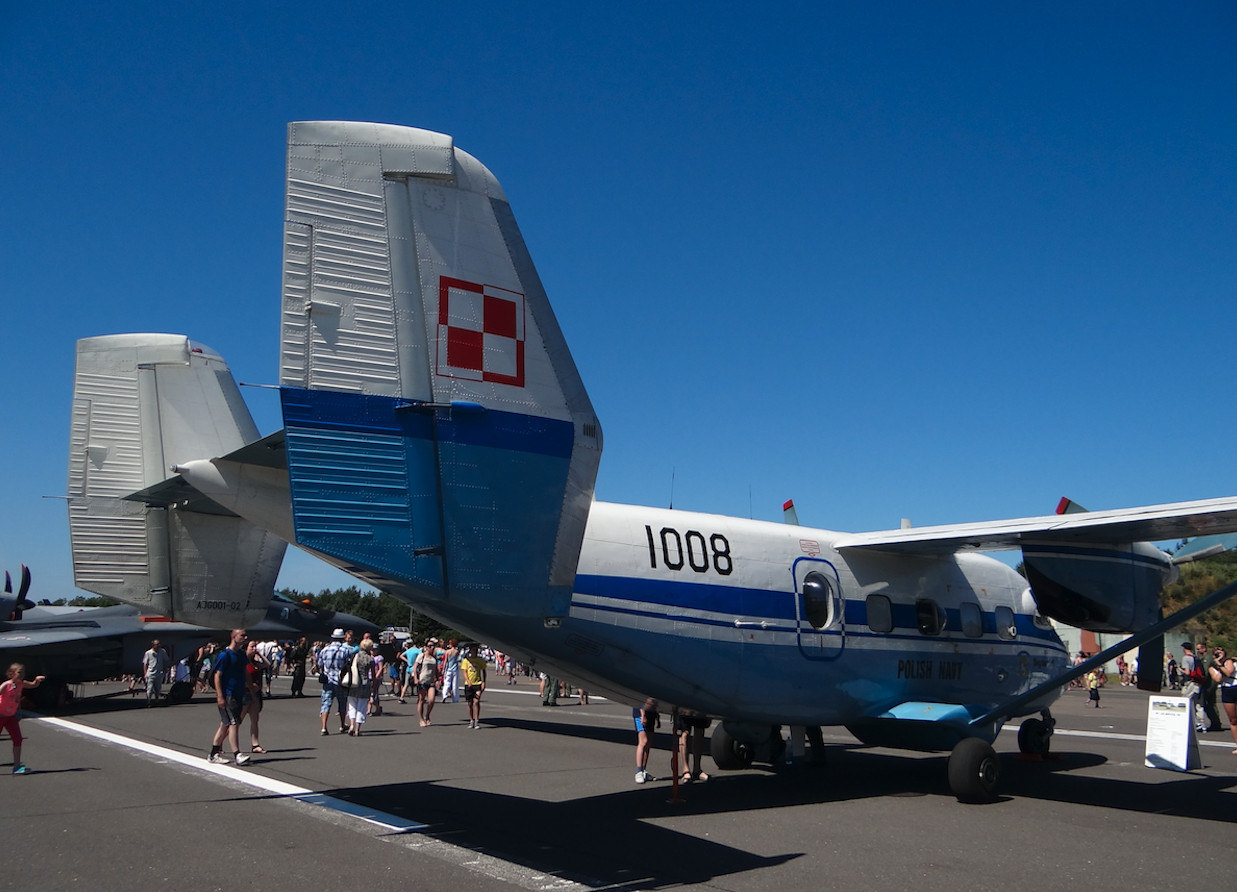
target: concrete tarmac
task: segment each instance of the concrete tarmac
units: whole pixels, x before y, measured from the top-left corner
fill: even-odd
[[[328,737],[319,736],[317,696],[290,700],[285,677],[262,712],[261,743],[269,751],[244,768],[208,766],[204,758],[219,717],[212,698],[147,710],[139,696],[83,703],[61,716],[73,725],[23,718],[29,776],[10,776],[8,740],[0,743],[0,829],[9,861],[0,888],[49,890],[91,888],[92,892],[146,888],[304,890],[376,883],[380,887],[560,890],[700,887],[742,891],[873,886],[938,890],[1125,887],[1149,890],[1230,882],[1237,860],[1237,756],[1229,733],[1203,735],[1203,769],[1184,773],[1143,767],[1147,694],[1120,687],[1105,689],[1099,710],[1085,706],[1085,693],[1069,692],[1056,706],[1055,760],[1031,764],[1017,759],[1016,725],[1000,736],[1004,797],[990,806],[961,805],[947,791],[945,757],[863,747],[842,730],[827,729],[828,767],[719,773],[706,755],[709,782],[682,786],[675,804],[669,780],[634,784],[634,734],[628,707],[595,699],[586,707],[570,698],[557,708],[542,707],[530,679],[509,688],[500,681],[486,692],[482,729],[470,730],[464,703],[437,705],[432,727],[420,728],[413,705],[384,699],[385,715],[370,718],[360,739],[340,735],[333,716]],[[669,733],[658,733],[650,771],[669,778]],[[120,743],[87,736],[73,726],[119,735]]]

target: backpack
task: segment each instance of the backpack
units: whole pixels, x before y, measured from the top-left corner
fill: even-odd
[[[347,666],[347,668],[341,671],[338,682],[336,686],[338,691],[345,692],[349,692],[356,682],[355,676],[355,669],[356,655],[353,655]]]

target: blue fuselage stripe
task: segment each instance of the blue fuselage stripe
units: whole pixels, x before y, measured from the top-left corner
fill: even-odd
[[[673,617],[676,621],[705,626],[733,627],[736,621],[773,620],[764,631],[795,631],[802,627],[797,625],[795,597],[792,593],[720,585],[585,574],[576,576],[575,593],[611,600],[606,604],[576,602],[575,606],[634,616],[664,618]],[[881,638],[902,638],[925,642],[943,640],[938,636],[888,634],[852,631],[857,627],[867,627],[866,602],[848,598],[844,603],[844,619],[848,634]],[[1059,648],[1058,639],[1051,630],[1037,628],[1030,616],[1014,614],[1019,639],[1024,644],[1030,642]],[[917,616],[914,604],[892,604],[893,629],[917,630]],[[984,636],[995,635],[997,626],[994,611],[982,611]],[[946,629],[957,631],[962,627],[959,610],[946,608]],[[681,611],[695,611],[722,615],[710,617],[687,615]],[[969,637],[963,640],[979,641],[984,638]]]

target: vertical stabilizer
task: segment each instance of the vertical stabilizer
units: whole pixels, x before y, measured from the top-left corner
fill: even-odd
[[[219,628],[260,622],[281,564],[285,543],[205,499],[175,498],[171,465],[226,454],[258,438],[258,433],[225,361],[211,350],[180,335],[136,334],[91,338],[78,341],[72,415],[69,472],[69,509],[75,583],[78,587],[170,618]]]
[[[297,543],[380,585],[408,580],[413,598],[449,600],[490,612],[561,617],[566,613],[601,449],[601,429],[501,187],[489,171],[442,134],[400,126],[338,122],[306,122],[289,125],[280,372]]]

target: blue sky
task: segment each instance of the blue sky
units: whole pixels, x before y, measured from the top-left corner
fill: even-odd
[[[10,3],[0,7],[0,293],[6,325],[3,354],[0,569],[31,565],[37,598],[73,595],[64,502],[42,498],[65,493],[74,341],[127,330],[185,333],[221,351],[243,382],[275,381],[285,127],[288,120],[351,119],[407,124],[449,133],[501,179],[607,433],[598,497],[661,506],[681,508],[777,520],[792,496],[806,525],[857,530],[1047,514],[1063,493],[1095,509],[1237,494],[1231,402],[1237,254],[1237,8],[1229,3],[510,4],[306,3]],[[348,580],[305,556],[288,560],[280,584],[313,590]],[[280,427],[274,399],[248,391],[263,433]]]

